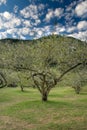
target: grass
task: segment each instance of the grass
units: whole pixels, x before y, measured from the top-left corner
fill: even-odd
[[[21,92],[19,88],[8,88],[0,89],[0,130],[87,130],[87,88],[85,87],[83,91],[82,91],[80,95],[76,95],[73,89],[69,87],[63,88],[65,87],[59,88],[54,88],[51,92],[48,98],[48,102],[42,102],[41,99],[39,92],[35,89],[31,88],[27,89],[26,90],[25,92]]]

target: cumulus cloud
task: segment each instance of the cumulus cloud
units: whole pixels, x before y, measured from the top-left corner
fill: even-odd
[[[21,20],[13,14],[6,11],[2,13],[0,13],[0,24],[1,22],[0,28],[3,29],[13,28],[20,25],[21,24]]]
[[[87,28],[87,21],[80,21],[77,26],[78,30],[86,30]]]
[[[87,41],[87,31],[80,31],[77,33],[70,34],[67,36],[75,37],[73,38],[79,39],[83,41]]]
[[[64,32],[65,32],[66,28],[65,30],[65,27],[59,24],[60,25],[56,25],[56,28],[52,28],[54,27],[50,25],[44,26],[44,29],[43,27],[39,28],[41,27],[36,28],[35,27],[33,31],[34,33],[35,39],[37,39],[43,36],[45,36],[53,34],[60,34]]]
[[[18,30],[14,29],[7,29],[6,32],[8,34],[12,34]]]
[[[66,7],[66,11],[68,12],[72,11],[72,10],[74,7],[75,5],[76,7],[77,1],[73,1],[72,3],[71,1],[71,4],[67,6]]]
[[[61,8],[56,8],[54,12],[54,16],[58,17],[62,17],[61,16],[63,12],[63,9]]]
[[[65,16],[64,17],[66,26],[70,26],[74,24],[75,21],[73,17],[74,15],[74,11],[70,12],[72,13],[65,13]]]
[[[3,17],[3,19],[8,20],[10,20],[12,18],[12,14],[8,13],[10,12],[5,11],[4,13],[0,13],[1,17]]]
[[[29,30],[29,36],[33,36],[35,40],[36,39],[37,39],[43,36],[47,36],[47,35],[51,34],[51,25],[47,25],[49,26],[39,27],[34,27],[34,28]]]
[[[47,14],[46,15],[45,21],[46,19],[46,21],[50,21],[50,19],[54,17],[54,13],[52,9],[49,9]]]
[[[22,27],[24,28],[14,28],[8,29],[4,32],[8,35],[9,34],[10,35],[14,38],[17,38],[22,39],[20,38],[24,39],[25,39],[26,35],[28,35],[30,31],[28,28]]]
[[[75,9],[74,9],[77,3],[77,1],[75,1],[71,2],[68,6],[65,7],[64,17],[66,26],[72,26],[74,23]]]
[[[34,2],[28,6],[21,10],[20,11],[17,5],[14,6],[13,11],[12,13],[7,11],[0,13],[0,38],[5,38],[9,36],[14,37],[12,38],[17,38],[26,39],[26,37],[32,38],[34,37],[35,39],[55,33],[56,34],[67,34],[70,36],[83,40],[87,40],[87,21],[85,20],[79,21],[77,24],[77,21],[74,21],[76,16],[75,14],[77,14],[77,16],[85,18],[85,17],[87,13],[86,3],[87,1],[79,0],[78,1],[80,2],[75,1],[71,3],[71,4],[66,7],[65,8],[65,12],[63,8],[57,8],[53,9],[51,8],[47,9],[46,6],[46,5],[38,3],[39,4],[35,4],[36,1],[37,0],[33,0]],[[57,20],[61,18],[62,17],[65,19],[64,24],[66,25],[61,25],[61,23],[57,23],[57,25],[55,26],[52,25],[51,22],[55,17]],[[6,0],[1,0],[2,4],[5,4],[6,2]],[[48,24],[48,21],[50,25],[46,25]],[[19,15],[21,16],[19,18],[18,14]],[[61,2],[59,0],[57,1]],[[44,17],[45,14],[45,19]],[[18,13],[19,10],[19,14]],[[47,14],[46,12],[47,10]],[[43,22],[45,23],[42,23]]]
[[[7,0],[0,0],[0,5],[5,4],[6,4]]]
[[[42,10],[44,10],[45,6],[42,4],[36,5],[34,4],[30,4],[30,5],[21,10],[20,11],[21,16],[25,18],[30,18],[28,19],[32,20],[32,25],[35,25],[36,26],[41,23],[40,17],[43,13],[42,14]]]
[[[72,26],[70,27],[69,27],[66,29],[68,33],[71,33],[76,31],[77,29],[77,27],[76,26]]]
[[[86,30],[87,30],[87,21],[84,20],[84,21],[80,21],[80,22],[79,21],[77,25],[74,26],[71,26],[70,27],[68,26],[68,27],[66,27],[66,32],[68,32],[71,35],[71,33],[73,33],[73,36],[81,39],[82,38],[82,39],[86,39],[87,40],[87,38],[85,38],[86,36],[85,34],[86,34]],[[82,38],[83,37],[83,38]]]
[[[26,35],[31,36],[31,35],[34,36],[34,33],[30,33],[32,32],[32,29],[33,25],[31,20],[23,19],[21,16],[20,18],[14,14],[6,11],[2,13],[0,13],[0,30],[4,30],[2,31],[4,32],[0,31],[0,34],[1,38],[5,38],[9,35],[13,37],[14,38],[20,38],[25,39]],[[34,24],[34,25],[38,25],[36,24],[40,23],[40,20],[38,19],[37,18]],[[39,31],[41,30],[35,30],[38,31],[38,35],[39,35],[43,34]]]
[[[48,11],[45,18],[45,21],[48,22],[53,18],[56,17],[61,18],[63,13],[63,10],[65,9],[61,8],[56,8],[55,10],[51,9],[48,9]]]
[[[22,20],[22,25],[25,27],[29,27],[27,28],[32,27],[31,24],[32,24],[31,21],[27,20],[22,19],[24,20]]]
[[[24,9],[20,11],[20,14],[25,18],[32,18],[33,17],[34,18],[35,16],[35,20],[37,18],[38,10],[37,11],[37,6],[36,5],[32,5],[32,4],[28,6],[24,8]]]
[[[0,32],[0,39],[1,39],[4,38],[2,39],[7,38],[7,33],[5,32]]]
[[[30,30],[31,29],[25,27],[20,29],[19,30],[19,34],[25,35],[25,36],[29,34]]]
[[[75,14],[76,12],[77,16],[82,17],[87,17],[87,0],[86,0],[82,2],[77,5],[75,9]]]

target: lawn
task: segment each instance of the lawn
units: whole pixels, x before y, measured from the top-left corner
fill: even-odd
[[[69,87],[60,87],[58,88],[54,88],[51,92],[48,99],[48,102],[42,102],[41,100],[41,96],[37,90],[38,89],[28,88],[30,89],[25,89],[26,91],[21,93],[20,88],[6,88],[0,89],[0,130],[87,130],[87,88],[85,87],[81,93],[82,94],[76,95],[73,89]]]

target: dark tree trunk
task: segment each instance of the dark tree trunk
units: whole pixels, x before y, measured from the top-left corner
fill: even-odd
[[[79,90],[78,92],[77,90],[76,94],[80,94]]]
[[[80,94],[81,89],[78,85],[75,90],[76,92],[76,94]]]
[[[21,87],[21,91],[24,92],[24,89],[22,85],[19,87]]]
[[[42,101],[46,102],[48,98],[48,97],[47,93],[45,93],[43,94],[42,92]]]

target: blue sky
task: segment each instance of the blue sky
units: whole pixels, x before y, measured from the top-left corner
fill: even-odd
[[[70,36],[83,40],[87,40],[87,0],[0,0],[0,39],[5,38],[12,38],[29,39],[33,39],[39,38],[43,36],[49,35],[54,33],[55,34],[65,35]]]

